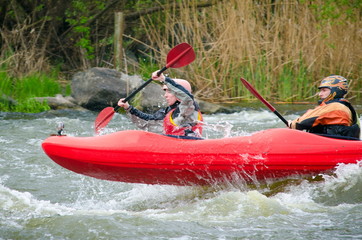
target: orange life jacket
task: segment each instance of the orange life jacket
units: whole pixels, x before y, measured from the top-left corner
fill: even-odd
[[[174,121],[172,115],[176,108],[168,112],[165,117],[163,123],[164,129],[164,133],[168,135],[185,136],[192,134],[196,137],[201,137],[202,135],[202,123],[203,119],[202,115],[200,111],[198,111],[198,121],[199,122],[194,125],[184,126],[178,126]]]

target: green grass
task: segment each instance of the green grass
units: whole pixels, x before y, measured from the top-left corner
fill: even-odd
[[[20,78],[14,78],[7,75],[6,71],[0,71],[0,111],[7,112],[20,112],[33,113],[45,111],[50,109],[46,102],[41,103],[35,100],[34,101],[34,97],[41,97],[54,96],[62,92],[62,88],[57,81],[58,77],[58,73],[56,72],[47,75],[43,73],[39,73],[30,75]],[[70,91],[68,87],[65,91],[68,93]]]
[[[306,68],[301,61],[297,67],[290,64],[284,65],[280,75],[277,81],[277,85],[278,87],[277,92],[278,98],[283,100],[287,102],[304,101],[314,95],[317,91],[317,89],[313,79],[308,78],[309,75]]]
[[[271,76],[268,64],[265,60],[262,59],[254,65],[252,63],[248,63],[236,69],[232,70],[228,80],[219,85],[224,91],[229,90],[228,95],[230,99],[238,99],[238,97],[247,100],[254,99],[254,96],[244,87],[240,81],[240,77],[242,77],[249,81],[254,88],[260,93],[260,95],[269,100],[291,102],[308,101],[317,91],[314,78],[312,80],[307,69],[302,62],[291,64],[285,64],[279,74]],[[230,81],[234,87],[227,85]]]
[[[139,59],[139,67],[138,71],[140,71],[136,74],[139,74],[142,78],[145,81],[150,78],[153,72],[161,69],[163,67],[161,66],[160,66],[156,63],[150,58],[149,57],[147,58]]]

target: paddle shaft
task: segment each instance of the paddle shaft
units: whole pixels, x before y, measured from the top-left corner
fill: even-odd
[[[123,102],[127,102],[131,99],[140,91],[144,88],[150,83],[151,83],[153,79],[151,78],[150,78],[134,91],[123,100]],[[157,72],[157,75],[160,76],[162,72],[163,73],[166,69],[167,71],[167,67],[163,67],[160,71]],[[115,113],[116,112],[120,109],[120,106],[116,106],[114,109]]]
[[[251,84],[246,80],[242,78],[241,79],[242,82],[248,90],[256,97],[265,105],[275,114],[279,117],[279,119],[283,121],[286,125],[287,126],[288,126],[288,122],[273,106],[261,96]]]
[[[277,115],[279,118],[280,119],[285,123],[285,125],[289,127],[288,121],[276,110],[272,112]]]

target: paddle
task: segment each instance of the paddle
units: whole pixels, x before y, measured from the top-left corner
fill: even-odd
[[[166,66],[161,69],[157,74],[159,76],[163,72],[169,68],[179,68],[187,65],[194,61],[195,55],[193,48],[189,44],[185,43],[181,43],[170,50],[167,56],[166,62],[167,62]],[[109,122],[112,118],[115,112],[116,112],[120,109],[119,105],[114,108],[112,107],[108,107],[102,110],[97,117],[94,124],[95,132],[98,133],[102,128],[106,127]],[[150,78],[123,100],[123,102],[127,102],[132,98],[152,81],[152,78]]]
[[[256,97],[264,104],[275,114],[288,126],[288,121],[282,116],[280,114],[275,108],[260,95],[253,87],[248,81],[242,78],[240,78],[240,79],[247,89]]]

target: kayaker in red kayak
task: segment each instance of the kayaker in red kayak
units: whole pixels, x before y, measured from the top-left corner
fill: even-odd
[[[352,106],[349,101],[344,98],[348,90],[348,81],[344,77],[337,75],[331,75],[331,76],[324,78],[318,88],[320,90],[318,95],[320,96],[319,104],[316,108],[308,110],[304,115],[292,121],[288,121],[291,129],[305,130],[308,132],[352,137],[359,138],[360,132],[360,125],[357,113]]]
[[[133,107],[127,102],[123,102],[124,98],[119,100],[118,105],[126,110],[128,115],[131,117],[131,121],[138,127],[143,130],[170,135],[182,136],[201,137],[202,135],[202,116],[198,105],[191,93],[192,91],[190,83],[188,81],[181,79],[172,79],[163,75],[157,76],[157,71],[152,74],[152,79],[163,83],[163,89],[165,92],[164,96],[169,107],[163,108],[152,114],[145,113]]]

